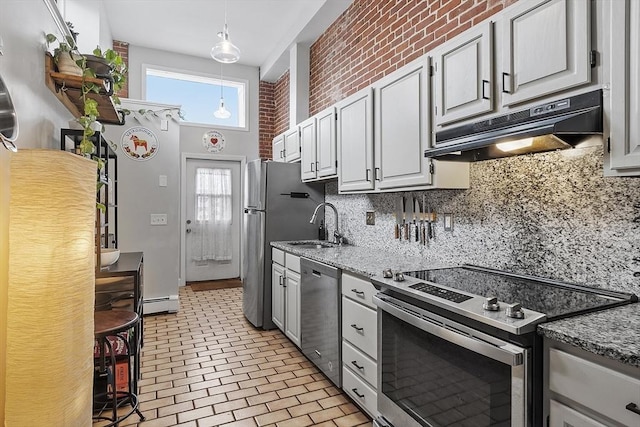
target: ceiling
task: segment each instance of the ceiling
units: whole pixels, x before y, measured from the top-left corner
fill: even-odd
[[[227,21],[231,40],[241,51],[240,64],[260,67],[262,80],[275,81],[289,68],[289,48],[295,43],[311,44],[354,0],[227,0]],[[216,34],[224,28],[225,0],[102,0],[113,38],[138,46],[176,52],[210,59],[210,48],[219,40]]]

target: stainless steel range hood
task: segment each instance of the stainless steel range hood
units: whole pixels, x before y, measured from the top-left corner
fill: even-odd
[[[599,90],[536,106],[529,109],[449,129],[436,133],[436,147],[425,150],[424,155],[438,160],[459,161],[479,161],[524,154],[576,147],[594,134],[602,134],[602,91]]]

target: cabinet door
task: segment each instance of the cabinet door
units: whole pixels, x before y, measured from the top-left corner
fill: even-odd
[[[598,422],[589,417],[574,410],[552,399],[550,402],[549,423],[549,427],[568,427],[572,426],[589,427],[605,427],[605,425]]]
[[[273,262],[272,267],[272,320],[277,327],[284,332],[285,318],[285,268],[282,266]]]
[[[275,137],[272,142],[272,157],[273,161],[285,162],[284,149],[285,151],[284,140],[284,133]]]
[[[604,49],[606,69],[605,83],[609,81],[610,93],[605,108],[605,124],[609,123],[609,137],[608,152],[605,152],[605,173],[609,175],[628,176],[635,176],[640,175],[640,123],[637,118],[640,114],[640,3],[634,0],[610,1],[604,5],[608,18],[604,22],[609,28],[607,42]],[[618,172],[612,172],[607,169],[612,169]]]
[[[284,133],[285,160],[287,162],[293,162],[300,159],[301,152],[299,135],[299,131],[297,126]]]
[[[505,10],[505,14],[501,20],[503,37],[502,50],[502,66],[498,76],[502,94],[502,106],[508,106],[590,82],[591,73],[589,56],[590,48],[590,1],[578,0],[538,0],[517,3]]]
[[[373,161],[373,96],[371,88],[367,88],[353,95],[337,104],[337,128],[338,162],[339,192],[371,190],[375,187],[372,175]]]
[[[493,109],[492,65],[493,61],[493,22],[487,22],[474,27],[452,40],[440,46],[432,55],[434,71],[434,109],[435,125],[440,126],[489,112]]]
[[[316,140],[316,117],[312,117],[299,124],[300,134],[301,160],[301,177],[303,181],[312,180],[317,177]]]
[[[375,161],[374,176],[377,188],[384,189],[425,185],[431,183],[431,174],[429,168],[429,160],[423,156],[424,150],[428,148],[430,117],[428,106],[429,92],[428,65],[427,60],[423,57],[392,73],[374,84],[375,113],[374,156]]]
[[[285,320],[285,335],[290,338],[293,343],[300,347],[300,279],[301,275],[288,269],[285,280],[286,284]]]
[[[336,153],[337,149],[336,138],[336,114],[333,106],[316,115],[317,119],[317,137],[316,148],[317,158],[316,169],[318,178],[325,178],[337,175],[337,158]]]

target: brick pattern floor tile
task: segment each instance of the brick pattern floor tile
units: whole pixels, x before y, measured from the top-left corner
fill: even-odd
[[[187,286],[180,288],[180,309],[178,313],[147,316],[144,320],[144,344],[141,357],[140,408],[147,419],[143,422],[134,414],[122,422],[120,426],[161,427],[165,426],[198,427],[227,426],[231,427],[254,426],[266,427],[341,426],[372,426],[371,420],[342,391],[338,389],[278,330],[266,331],[254,328],[242,315],[242,288],[194,292]],[[92,427],[98,427],[107,423],[97,421]]]

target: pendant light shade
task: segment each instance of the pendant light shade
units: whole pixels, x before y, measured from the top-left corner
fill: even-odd
[[[222,119],[227,119],[231,117],[231,113],[230,111],[226,109],[226,107],[224,103],[224,98],[221,98],[220,101],[219,108],[214,112],[214,116],[217,118]]]
[[[219,62],[224,63],[234,63],[238,61],[240,57],[240,50],[230,40],[227,25],[225,21],[224,30],[217,34],[222,40],[217,43],[211,50],[211,54],[212,58]]]

